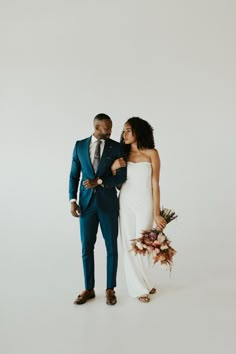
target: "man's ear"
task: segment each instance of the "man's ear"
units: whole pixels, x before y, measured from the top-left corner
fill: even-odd
[[[95,130],[98,130],[100,126],[99,122],[95,122],[94,125]]]

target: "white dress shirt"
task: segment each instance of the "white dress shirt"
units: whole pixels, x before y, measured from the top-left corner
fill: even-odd
[[[95,151],[97,145],[97,141],[98,139],[93,135],[92,135],[89,148],[91,162],[93,162]],[[105,141],[104,139],[101,139],[100,152],[100,156],[101,158],[104,149]]]

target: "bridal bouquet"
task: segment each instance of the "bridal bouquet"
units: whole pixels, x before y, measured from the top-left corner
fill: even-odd
[[[142,231],[141,237],[131,240],[131,250],[134,254],[151,255],[153,258],[154,264],[158,262],[158,261],[162,264],[169,265],[170,271],[173,263],[173,257],[176,253],[176,250],[171,247],[170,244],[171,242],[164,233],[165,232],[156,229],[152,229],[148,231],[146,230]],[[171,209],[163,208],[160,213],[165,219],[167,223],[168,223],[177,218],[177,215]]]

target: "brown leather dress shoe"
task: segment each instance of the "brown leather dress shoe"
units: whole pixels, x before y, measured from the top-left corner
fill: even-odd
[[[83,304],[87,301],[95,297],[95,293],[93,288],[92,290],[85,290],[79,295],[78,296],[74,302],[74,304],[81,305],[79,304]]]
[[[117,299],[115,293],[116,292],[112,289],[107,289],[106,292],[106,304],[111,305],[115,305],[117,303]]]
[[[155,294],[157,292],[156,288],[152,288],[149,292],[149,294]]]

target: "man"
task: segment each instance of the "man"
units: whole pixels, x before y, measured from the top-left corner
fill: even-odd
[[[95,297],[94,284],[95,286],[94,273],[94,248],[99,223],[105,241],[107,256],[107,278],[106,303],[113,306],[117,301],[114,289],[116,285],[116,278],[118,258],[117,246],[119,205],[115,186],[123,183],[126,179],[126,167],[121,167],[113,177],[111,169],[112,163],[118,158],[122,157],[121,146],[118,142],[110,139],[112,128],[112,122],[110,117],[102,112],[94,117],[94,132],[92,136],[76,142],[74,149],[69,184],[69,196],[71,204],[71,214],[75,217],[80,217],[80,229],[82,248],[82,255],[85,286],[85,290],[78,296],[74,302],[76,304],[84,304],[86,301]],[[80,181],[79,203],[77,205],[77,192]]]

